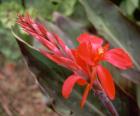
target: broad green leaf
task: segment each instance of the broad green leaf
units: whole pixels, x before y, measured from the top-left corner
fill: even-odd
[[[78,1],[75,6],[74,11],[70,17],[74,20],[79,22],[85,25],[89,24],[89,22],[87,18],[86,16],[85,18],[86,14],[86,13],[82,6]]]
[[[124,77],[133,82],[136,84],[140,84],[140,71],[136,70],[131,70],[133,69],[125,71],[124,70],[121,74],[123,78]]]
[[[65,15],[65,16],[69,16],[73,13],[75,4],[76,4],[77,0],[61,0],[61,2],[59,6],[58,11]],[[54,0],[56,1],[58,1],[58,0]],[[51,0],[53,1],[55,1],[53,0]]]
[[[55,23],[63,32],[67,34],[67,37],[68,35],[70,39],[71,37],[71,40],[76,48],[77,44],[78,46],[78,43],[76,39],[79,35],[85,31],[85,25],[84,25],[81,23],[74,21],[73,20],[69,18],[64,16],[57,12],[55,12],[53,18]]]
[[[54,24],[50,22],[46,22],[45,24],[46,24],[48,29],[52,32],[54,32],[60,36],[63,41],[64,41],[67,46],[68,44],[68,47],[72,48],[76,45],[78,44],[76,40],[77,39],[73,39],[69,38],[72,37],[67,33],[63,31],[62,30],[60,27],[55,24]]]
[[[139,109],[140,107],[140,85],[138,85],[136,90],[137,94],[137,98]]]

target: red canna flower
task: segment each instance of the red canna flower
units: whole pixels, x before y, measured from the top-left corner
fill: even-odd
[[[32,20],[28,14],[24,17],[19,15],[18,18],[17,23],[28,33],[34,37],[48,49],[46,50],[42,50],[41,48],[40,52],[47,57],[58,64],[67,68],[73,71],[73,75],[69,76],[64,82],[62,89],[62,94],[64,98],[68,98],[70,95],[75,84],[77,84],[80,86],[86,86],[81,102],[81,106],[84,106],[85,103],[89,92],[93,87],[94,84],[98,79],[103,89],[103,90],[112,101],[115,97],[115,88],[114,84],[113,79],[110,73],[106,68],[101,65],[102,62],[106,61],[119,68],[124,70],[128,68],[132,67],[132,62],[130,58],[126,52],[122,49],[121,48],[117,48],[109,50],[109,44],[103,44],[103,39],[100,38],[96,36],[88,34],[88,33],[81,34],[77,39],[79,43],[79,45],[77,48],[73,49],[68,48],[61,39],[55,34],[48,31],[43,25],[39,24]]]

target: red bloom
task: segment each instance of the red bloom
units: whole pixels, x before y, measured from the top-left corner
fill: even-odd
[[[115,89],[112,77],[110,73],[106,68],[101,65],[101,62],[106,61],[117,67],[121,69],[126,69],[130,67],[132,67],[132,62],[130,58],[126,52],[120,48],[113,49],[109,50],[109,44],[103,45],[103,40],[100,38],[96,36],[91,35],[87,33],[82,34],[77,39],[79,43],[80,43],[78,47],[74,49],[69,49],[64,43],[56,34],[48,32],[48,30],[43,26],[39,24],[34,21],[28,15],[26,16],[19,16],[17,23],[28,33],[34,37],[48,49],[49,50],[40,50],[41,53],[50,59],[58,64],[63,66],[73,71],[75,73],[74,74],[68,77],[65,81],[62,88],[62,95],[66,98],[68,98],[75,84],[82,86],[86,85],[86,86],[81,103],[81,107],[82,106],[84,105],[89,92],[92,88],[95,81],[98,79],[103,89],[106,93],[109,98],[113,100],[115,97]]]

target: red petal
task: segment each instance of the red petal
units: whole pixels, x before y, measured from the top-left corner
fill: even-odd
[[[53,33],[47,31],[47,29],[45,28],[46,27],[38,23],[31,19],[31,18],[28,13],[26,16],[23,16],[19,15],[18,18],[17,22],[24,30],[24,31],[28,33],[34,37],[42,44],[48,48],[50,50],[56,54],[61,54],[59,49],[57,48],[56,43],[56,39],[53,34]]]
[[[129,56],[123,49],[119,48],[114,48],[116,49],[112,49],[106,52],[104,56],[104,60],[108,61],[109,62],[115,66],[121,69],[126,69],[130,67],[132,67],[132,61]]]
[[[55,37],[57,42],[62,48],[63,49],[65,49],[66,45],[62,40],[57,34],[54,34]]]
[[[83,86],[87,84],[87,81],[82,79],[79,79],[77,82],[78,85]]]
[[[95,65],[98,61],[99,60],[100,60],[99,54],[98,53],[98,49],[102,47],[103,41],[102,39],[96,36],[91,35],[87,33],[83,33],[85,34],[81,34],[79,38],[78,37],[78,42],[79,40],[80,44],[77,49],[77,51],[79,55],[79,57],[87,63],[87,64],[91,65]]]
[[[54,34],[56,40],[59,46],[61,47],[63,51],[68,57],[73,58],[72,52],[71,51],[68,47],[62,40],[58,35]]]
[[[43,55],[47,57],[56,63],[60,65],[70,69],[77,70],[78,68],[78,66],[74,61],[64,57],[56,55],[50,54],[44,50],[40,50],[40,51]]]
[[[86,87],[86,88],[82,97],[81,103],[80,106],[83,107],[85,103],[90,90],[91,88],[89,83]]]
[[[84,33],[80,35],[77,39],[79,43],[87,42],[91,42],[95,44],[97,44],[101,46],[103,42],[103,40],[102,39],[98,37],[87,33]]]
[[[49,41],[46,39],[38,35],[36,38],[37,39],[38,39],[40,43],[41,43],[51,51],[55,53],[56,54],[61,54],[57,47]]]
[[[113,100],[115,97],[115,88],[113,80],[111,75],[109,71],[105,68],[100,65],[97,67],[97,71],[98,77],[100,81],[103,88],[110,99]]]
[[[84,33],[80,35],[77,39],[78,42],[80,43],[84,42],[88,42],[90,39],[90,34],[86,33]]]
[[[81,43],[78,47],[76,52],[77,52],[80,58],[88,64],[91,64],[91,66],[94,62],[92,58],[92,48],[91,44],[87,43]]]
[[[77,64],[83,69],[84,72],[85,70],[85,73],[89,74],[89,69],[88,71],[87,63],[80,58],[79,56],[79,52],[76,51],[78,50],[72,50],[74,49],[71,50],[75,59]]]
[[[70,76],[64,81],[64,83],[62,87],[62,94],[64,98],[68,98],[71,93],[74,86],[78,80],[82,79],[83,78],[75,74]]]

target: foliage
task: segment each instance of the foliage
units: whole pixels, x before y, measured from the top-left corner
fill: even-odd
[[[57,12],[56,11],[61,13],[66,16],[69,16],[73,13],[75,4],[76,4],[77,0],[40,0],[39,2],[37,0],[33,1],[29,3],[29,8],[31,4],[35,9],[37,9],[38,14],[41,15],[42,18],[46,19],[51,20],[53,16],[53,12]]]
[[[139,8],[139,0],[123,0],[121,4],[121,9],[122,7],[123,12],[131,18],[133,18],[133,14],[136,9]]]
[[[10,27],[13,26],[15,24],[16,20],[17,13],[23,13],[23,9],[21,5],[20,5],[15,2],[12,2],[8,3],[10,2],[6,2],[0,5],[0,21],[4,27],[8,28],[12,28]]]
[[[8,60],[12,60],[14,61],[19,59],[20,57],[20,52],[18,51],[18,47],[15,40],[11,38],[13,38],[13,37],[11,33],[11,26],[14,26],[16,23],[17,15],[18,13],[23,14],[25,12],[27,12],[23,9],[22,5],[21,5],[15,1],[10,1],[8,2],[8,1],[1,4],[0,5],[0,26],[3,28],[0,28],[0,41],[1,39],[0,46],[0,53],[4,55]],[[30,14],[34,17],[35,17],[36,12],[37,11],[33,9],[35,8],[30,7],[32,8],[27,9]],[[10,38],[12,39],[9,39]],[[14,51],[16,52],[13,52]]]
[[[17,47],[16,42],[11,34],[11,33],[12,32],[7,29],[0,29],[0,53],[3,54],[6,59],[15,61],[18,60],[20,56],[20,52],[18,50],[18,45]],[[7,32],[7,34],[4,33]],[[10,38],[12,39],[9,39]]]

